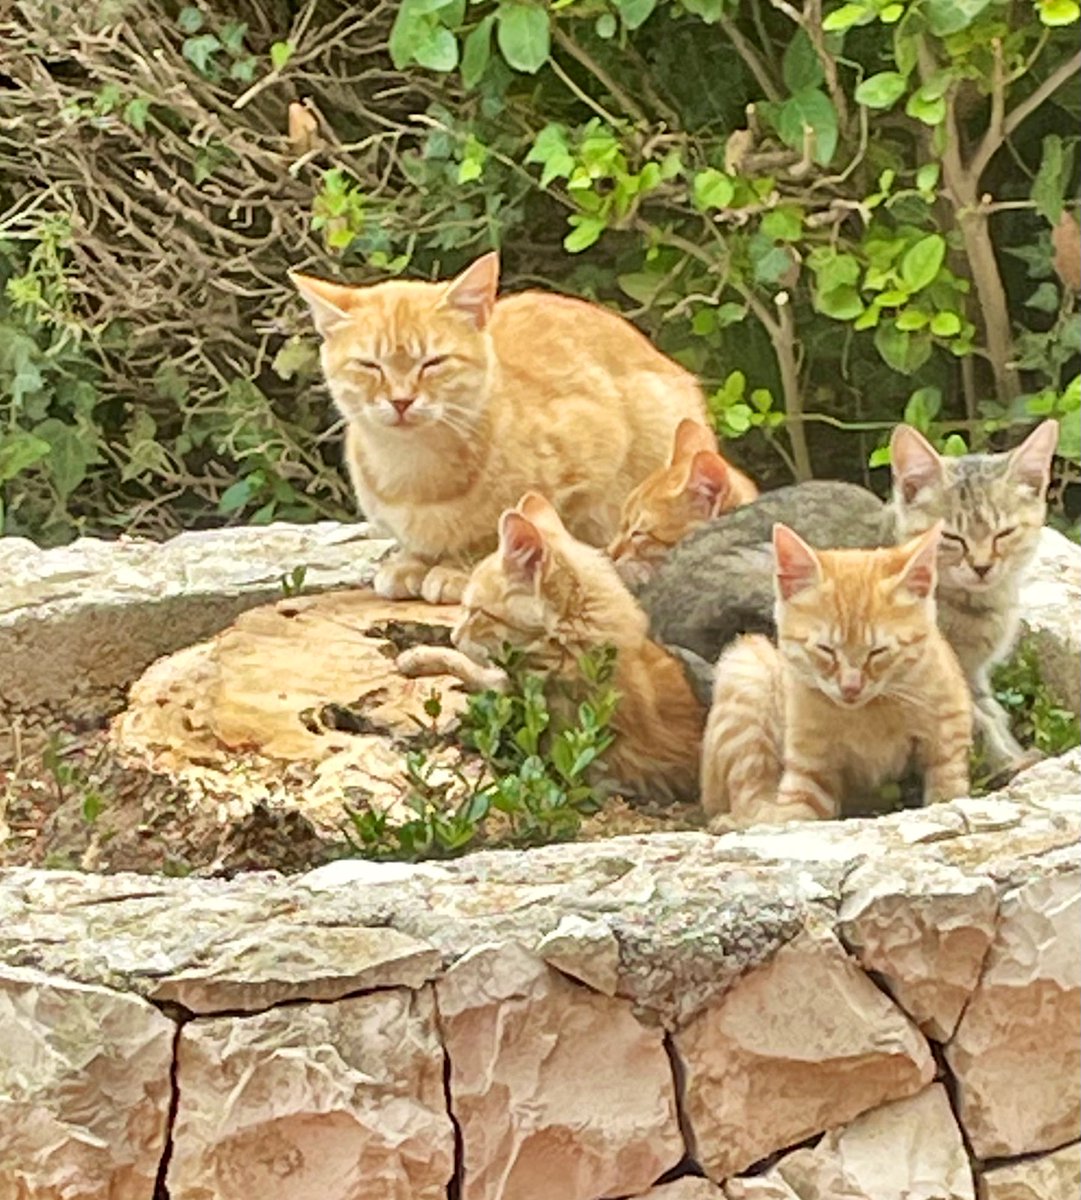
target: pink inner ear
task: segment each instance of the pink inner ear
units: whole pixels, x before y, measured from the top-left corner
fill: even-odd
[[[790,529],[782,525],[776,525],[773,532],[773,542],[776,566],[776,579],[782,598],[786,600],[817,583],[820,578],[820,565],[816,553]]]
[[[728,491],[728,465],[721,456],[713,452],[703,451],[695,454],[692,461],[686,489],[700,501],[708,515],[713,515]]]
[[[913,551],[910,545],[911,553],[902,571],[902,581],[905,588],[914,595],[920,598],[926,598],[933,592],[936,582],[936,562],[940,539],[941,522],[929,532],[921,536]]]
[[[518,512],[510,511],[503,514],[500,525],[500,546],[505,565],[531,578],[535,576],[543,560],[545,548],[542,536],[538,528]]]
[[[493,252],[483,256],[470,266],[449,285],[443,302],[455,310],[469,316],[478,330],[483,329],[489,320],[496,299],[499,275],[499,261],[497,253]]]
[[[919,432],[902,424],[895,429],[891,438],[891,457],[893,478],[905,502],[910,502],[925,487],[940,479],[942,474],[942,463],[938,454]]]
[[[1040,424],[1011,455],[1010,466],[1014,474],[1042,495],[1049,482],[1052,460],[1058,443],[1059,425],[1055,419],[1049,419]]]

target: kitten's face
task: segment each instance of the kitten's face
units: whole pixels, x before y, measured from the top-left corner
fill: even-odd
[[[576,541],[566,532],[554,510],[543,498],[531,492],[501,517],[499,549],[475,566],[462,598],[463,615],[452,631],[453,645],[479,663],[488,663],[507,643],[526,654],[537,668],[558,670],[567,666],[586,646],[606,639],[601,627],[611,623],[613,612],[621,614],[623,627],[644,627],[646,620],[601,552]]]
[[[709,429],[685,419],[677,430],[669,464],[654,471],[628,495],[622,507],[619,532],[607,550],[624,580],[632,587],[644,584],[674,546],[696,528],[727,508],[729,466],[716,451],[715,439]]]
[[[498,262],[493,254],[481,259],[449,285],[394,281],[367,287],[348,287],[297,275],[293,280],[311,307],[317,328],[323,337],[322,366],[334,399],[346,420],[374,428],[408,430],[440,426],[467,436],[483,411],[489,363],[489,341],[484,329],[494,303],[498,277]]]
[[[899,547],[875,550],[814,551],[785,526],[775,526],[778,645],[790,669],[805,683],[819,690],[840,707],[858,708],[881,696],[919,702],[908,678],[935,626],[934,586],[939,527]]]
[[[1032,560],[1046,515],[1046,493],[1058,432],[1057,421],[1045,421],[1013,452],[989,455],[968,455],[958,458],[941,457],[916,430],[899,425],[891,440],[894,482],[894,500],[899,537],[911,536],[942,520],[943,532],[939,555],[939,582],[945,589],[981,592],[1017,578]]]

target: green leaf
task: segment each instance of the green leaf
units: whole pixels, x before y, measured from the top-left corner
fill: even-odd
[[[782,140],[793,149],[803,149],[803,125],[809,125],[815,134],[814,161],[821,166],[829,165],[837,145],[838,131],[836,111],[828,96],[818,89],[812,88],[796,93],[781,105],[777,121],[777,131]]]
[[[1058,27],[1073,24],[1081,17],[1081,7],[1076,0],[1038,0],[1039,13],[1041,22],[1045,25],[1051,27]]]
[[[938,126],[944,121],[946,113],[946,102],[942,96],[931,97],[927,95],[925,89],[921,88],[910,96],[906,105],[906,114],[931,127]]]
[[[905,253],[901,263],[901,277],[907,288],[914,293],[934,282],[943,263],[946,251],[945,239],[941,235],[933,234],[922,238]]]
[[[48,462],[51,479],[61,497],[66,500],[85,479],[88,465],[94,455],[88,446],[84,432],[55,418],[50,418],[35,427],[34,434],[47,442],[50,448]]]
[[[25,431],[16,430],[0,434],[0,482],[11,480],[19,474],[48,456],[51,448],[49,442]]]
[[[965,30],[988,6],[991,0],[923,0],[921,11],[931,32],[941,38]]]
[[[923,432],[927,434],[933,421],[940,411],[942,404],[942,395],[940,389],[933,387],[922,387],[911,394],[904,411],[903,420]]]
[[[950,311],[942,311],[935,314],[930,323],[931,332],[936,336],[945,337],[951,337],[961,332],[962,322],[959,315]]]
[[[904,8],[902,4],[898,3],[893,3],[885,6],[879,13],[879,18],[882,23],[887,25],[896,23],[904,14]]]
[[[427,36],[414,48],[414,59],[421,67],[441,73],[451,72],[458,64],[458,44],[455,35],[448,29],[441,25],[435,25],[429,29]]]
[[[549,15],[546,9],[520,0],[503,0],[497,12],[497,39],[500,50],[507,63],[516,70],[531,74],[536,73],[549,57],[550,49]]]
[[[845,284],[855,285],[860,277],[860,262],[852,255],[838,253],[831,248],[824,248],[813,251],[809,259],[809,265],[815,274],[818,288],[822,291],[828,291]]]
[[[466,38],[463,45],[461,64],[461,75],[463,83],[467,88],[472,89],[481,81],[490,60],[491,48],[491,33],[495,18],[495,13],[487,15]]]
[[[916,187],[921,192],[932,192],[937,186],[940,174],[940,165],[936,162],[931,162],[920,167],[916,174]]]
[[[1037,210],[1053,227],[1058,223],[1063,207],[1063,198],[1068,182],[1066,166],[1062,138],[1056,134],[1049,134],[1043,138],[1041,162],[1030,193]]]
[[[231,21],[220,27],[219,35],[223,44],[228,51],[235,56],[239,56],[244,51],[243,43],[248,29],[247,22]]]
[[[575,167],[575,160],[569,149],[564,128],[560,125],[553,123],[544,127],[537,136],[525,160],[526,164],[537,163],[543,164],[540,186],[545,187],[556,178],[568,178]]]
[[[144,132],[151,101],[143,98],[135,98],[128,102],[124,110],[124,119],[126,123],[138,132]]]
[[[695,203],[698,208],[704,211],[715,208],[720,209],[726,208],[735,196],[735,185],[733,180],[724,173],[713,168],[706,168],[694,177],[692,190]]]
[[[597,19],[594,26],[594,30],[598,37],[604,40],[609,40],[615,36],[618,30],[618,21],[614,14],[607,12],[601,14]]]
[[[634,30],[641,26],[649,17],[655,9],[657,0],[616,0],[616,4],[625,27],[630,30]]]
[[[906,331],[912,331],[924,328],[929,324],[929,317],[927,313],[915,308],[905,308],[896,315],[897,328]]]
[[[295,51],[295,47],[290,41],[277,41],[272,44],[270,50],[270,59],[273,69],[279,71],[289,62]]]
[[[239,510],[247,503],[251,496],[252,490],[252,482],[246,478],[235,482],[227,488],[220,498],[218,504],[218,510],[221,514],[226,515]]]
[[[856,88],[855,97],[857,102],[873,109],[887,109],[892,107],[905,92],[907,85],[905,77],[897,72],[887,71],[872,76],[865,80]]]
[[[868,24],[874,17],[873,10],[863,4],[849,3],[843,5],[826,16],[822,23],[823,32],[842,32],[854,26]]]
[[[204,26],[204,15],[197,7],[189,6],[182,9],[178,17],[178,26],[186,34],[195,34]]]
[[[592,245],[599,239],[606,227],[606,223],[603,218],[590,215],[576,214],[568,218],[573,230],[563,239],[563,246],[569,253],[578,253]]]
[[[764,233],[758,232],[748,240],[748,250],[753,266],[753,273],[756,281],[768,285],[776,284],[791,270],[794,261],[791,250],[783,246],[776,246]]]
[[[824,74],[821,62],[806,32],[800,27],[790,40],[782,58],[782,76],[789,93],[795,93],[808,88],[814,88],[823,82]]]
[[[761,226],[762,232],[774,240],[792,242],[799,240],[803,231],[803,211],[798,205],[782,205],[766,214],[762,219]]]
[[[182,46],[182,53],[185,58],[192,63],[201,74],[209,75],[213,57],[222,48],[222,44],[214,34],[203,34],[185,40]]]
[[[814,305],[817,311],[838,320],[853,320],[865,310],[858,290],[850,284],[842,284],[825,291],[817,291],[814,298]]]
[[[707,24],[713,24],[720,20],[723,13],[724,0],[682,0],[682,6],[688,13],[698,16]]]
[[[969,449],[963,437],[957,433],[951,433],[946,439],[942,447],[942,453],[951,457],[960,457],[968,454]]]
[[[891,458],[890,449],[888,445],[874,449],[868,459],[868,466],[872,468],[889,465]]]
[[[894,321],[882,321],[876,329],[874,340],[876,348],[883,359],[892,369],[906,375],[912,374],[925,364],[931,355],[932,343],[929,334],[924,331],[914,333],[898,329]]]
[[[1025,306],[1040,311],[1050,313],[1057,313],[1060,306],[1060,300],[1058,288],[1051,281],[1046,281],[1039,284],[1036,290],[1025,302]]]

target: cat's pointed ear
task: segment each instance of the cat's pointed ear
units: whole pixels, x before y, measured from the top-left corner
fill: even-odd
[[[894,487],[905,503],[909,503],[926,487],[941,480],[943,473],[942,459],[932,445],[915,429],[902,423],[894,429],[890,441],[892,472]]]
[[[350,315],[357,289],[295,272],[289,272],[289,278],[301,296],[309,305],[317,332],[325,338],[337,328],[350,320]]]
[[[1046,419],[1010,454],[1009,465],[1013,476],[1031,487],[1039,496],[1043,496],[1050,481],[1052,460],[1058,444],[1059,424],[1056,419]]]
[[[479,258],[449,284],[441,302],[445,306],[468,316],[477,330],[483,329],[489,320],[495,303],[499,279],[499,254],[493,251]]]
[[[899,547],[898,554],[902,561],[899,577],[899,584],[916,597],[923,599],[933,595],[936,583],[936,563],[943,525],[943,521],[938,521],[927,531]]]
[[[536,578],[545,559],[546,549],[541,529],[513,508],[504,512],[501,517],[499,527],[500,551],[506,568],[524,578],[532,580]]]
[[[821,565],[816,552],[791,529],[783,524],[774,524],[772,534],[775,562],[775,578],[780,598],[787,600],[798,593],[819,583],[821,579]]]
[[[669,462],[670,466],[694,455],[700,451],[717,451],[716,438],[710,429],[691,418],[684,418],[679,424],[675,433],[673,447]]]
[[[524,494],[516,507],[517,511],[537,527],[550,535],[565,535],[567,532],[558,513],[552,504],[540,493],[531,491]]]
[[[696,508],[708,517],[716,515],[719,511],[728,492],[729,486],[729,466],[717,452],[705,450],[695,453],[691,461],[685,490],[691,497]]]

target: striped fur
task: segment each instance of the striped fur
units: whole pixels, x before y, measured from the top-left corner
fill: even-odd
[[[758,487],[719,453],[715,437],[709,427],[685,418],[677,427],[668,464],[658,468],[628,494],[621,511],[619,530],[608,551],[625,581],[634,588],[646,582],[664,559],[670,549],[713,517],[750,503],[758,497]]]
[[[1046,514],[1046,492],[1058,436],[1058,422],[1047,419],[1013,452],[989,455],[974,454],[956,458],[940,456],[918,432],[907,426],[898,426],[891,440],[894,488],[892,507],[898,539],[915,536],[941,520],[944,528],[939,553],[938,620],[960,662],[974,697],[977,730],[981,735],[989,765],[995,769],[1018,767],[1030,758],[1011,735],[1007,716],[994,698],[989,679],[991,669],[1012,651],[1020,623],[1019,590],[1034,555]]]
[[[648,638],[648,620],[604,553],[572,538],[549,503],[536,493],[529,493],[500,519],[500,548],[474,568],[463,595],[463,616],[451,634],[456,647],[476,662],[485,663],[507,643],[524,652],[532,664],[554,676],[573,676],[582,653],[608,643],[617,649],[614,684],[621,697],[612,725],[616,736],[605,763],[618,785],[655,798],[693,798],[697,794],[700,746],[705,716],[705,706],[695,697],[681,661]]]
[[[832,818],[843,814],[844,799],[902,776],[912,763],[922,771],[926,804],[966,794],[972,722],[971,699],[958,661],[936,625],[934,593],[938,527],[897,548],[816,552],[784,525],[775,528],[778,648],[759,637],[743,638],[721,655],[703,748],[703,804],[711,815],[728,812],[737,823]]]

